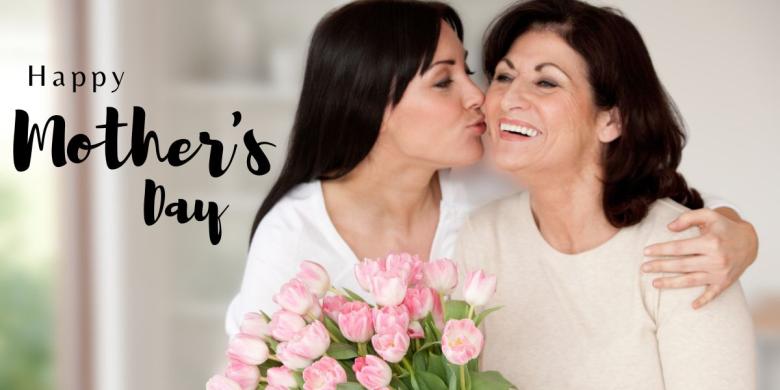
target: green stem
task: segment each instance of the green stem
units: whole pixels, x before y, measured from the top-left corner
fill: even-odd
[[[466,318],[470,319],[473,319],[474,311],[474,306],[469,305],[468,317]]]
[[[442,294],[439,295],[441,306],[442,304],[442,320],[445,324],[446,322],[446,305],[444,299],[444,295]]]
[[[357,344],[358,350],[358,355],[361,356],[365,356],[368,354],[367,349],[366,343],[359,343]]]
[[[281,364],[281,360],[280,360],[274,355],[270,355],[270,353],[268,356],[268,360],[273,360],[271,361],[280,362]]]
[[[461,390],[467,390],[466,386],[465,373],[465,365],[461,365],[460,368],[460,374]]]
[[[410,374],[412,386],[414,390],[420,390],[416,378],[412,365],[411,365],[406,357],[404,357],[402,361],[403,364]]]

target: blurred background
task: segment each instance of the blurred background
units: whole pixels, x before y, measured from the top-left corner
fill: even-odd
[[[122,390],[127,389],[202,389],[207,378],[224,367],[226,342],[223,320],[228,301],[239,289],[253,216],[281,167],[301,81],[308,39],[319,17],[345,1],[325,0],[135,0],[1,0],[0,5],[0,247],[0,389]],[[780,240],[771,239],[780,229],[779,128],[775,122],[780,103],[779,1],[773,0],[671,1],[616,0],[606,3],[621,8],[642,32],[662,79],[688,123],[690,139],[681,169],[694,186],[732,201],[760,233],[760,257],[741,279],[754,316],[759,341],[760,389],[780,389]],[[94,126],[104,121],[106,106],[118,107],[121,122],[131,123],[133,105],[146,108],[146,130],[156,130],[164,147],[179,138],[195,139],[204,130],[227,145],[240,142],[244,132],[253,128],[259,139],[278,145],[265,149],[273,168],[267,176],[252,176],[243,165],[247,153],[241,144],[231,170],[217,179],[208,176],[206,152],[184,166],[175,168],[151,158],[141,168],[128,164],[115,171],[107,170],[101,147],[83,164],[52,168],[50,146],[33,153],[31,169],[21,174],[13,168],[11,149],[15,109],[26,109],[32,121],[41,124],[53,113],[65,116],[69,135],[86,132],[96,143],[104,134]],[[183,225],[165,217],[149,228],[142,222],[143,182],[147,177],[166,187],[166,202],[178,199],[214,201],[229,208],[222,218],[223,235],[220,245],[210,245],[206,223],[194,221]],[[449,1],[463,16],[470,67],[480,69],[480,38],[490,19],[511,2],[503,0],[471,1]],[[106,85],[97,92],[51,86],[54,71],[103,71],[109,75]],[[28,66],[46,65],[47,87],[27,86]],[[120,89],[112,94],[111,72],[125,72]],[[243,121],[233,129],[231,112],[242,111]],[[120,151],[127,150],[129,140],[120,133]],[[483,73],[473,77],[484,85]]]

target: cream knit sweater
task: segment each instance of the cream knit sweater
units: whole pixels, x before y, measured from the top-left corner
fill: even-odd
[[[658,200],[640,224],[625,228],[599,247],[574,255],[560,253],[548,244],[537,229],[532,216],[528,192],[490,203],[472,215],[461,230],[456,248],[456,260],[468,269],[482,268],[498,276],[498,290],[489,306],[504,305],[503,309],[490,315],[484,325],[486,343],[481,362],[482,369],[499,370],[520,389],[597,389],[738,390],[755,388],[755,344],[752,324],[740,285],[736,283],[715,300],[699,310],[692,310],[691,304],[704,288],[658,290],[650,284],[660,274],[643,274],[640,270],[644,246],[657,242],[687,238],[696,235],[695,228],[679,234],[668,231],[666,225],[686,209],[672,200]]]

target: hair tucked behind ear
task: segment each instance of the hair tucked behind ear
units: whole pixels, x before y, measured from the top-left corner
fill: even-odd
[[[670,198],[692,209],[701,208],[703,203],[699,193],[688,186],[682,175],[677,172],[686,139],[681,116],[659,80],[644,42],[634,25],[614,9],[595,7],[577,0],[536,0],[517,4],[509,8],[492,23],[486,35],[484,47],[484,70],[492,80],[497,65],[517,38],[530,30],[544,28],[555,32],[583,57],[588,66],[588,75],[596,105],[603,109],[617,108],[620,114],[621,136],[604,147],[602,161],[604,171],[603,184],[603,207],[607,218],[614,227],[624,227],[638,223],[646,216],[651,204],[661,198]]]

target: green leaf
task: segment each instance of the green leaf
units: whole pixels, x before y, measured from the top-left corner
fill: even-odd
[[[420,371],[424,371],[425,370],[427,365],[426,360],[426,354],[418,352],[416,352],[413,357],[412,361],[412,365],[415,371],[415,373]]]
[[[445,307],[445,323],[451,319],[462,319],[467,318],[469,309],[469,305],[465,301],[457,300],[449,300],[444,303]]]
[[[337,360],[346,360],[356,358],[358,354],[354,346],[349,344],[341,343],[332,343],[325,354]]]
[[[459,386],[458,366],[455,366],[445,361],[445,365],[447,372],[447,376],[448,390],[458,390]]]
[[[347,380],[350,382],[357,382],[357,381],[356,377],[352,368],[352,362],[348,361],[340,361],[336,360],[342,367],[345,371],[347,376]]]
[[[409,389],[403,381],[398,379],[399,378],[395,378],[391,381],[390,385],[391,383],[392,388],[399,390],[409,390]]]
[[[356,382],[345,382],[347,383],[342,383],[337,385],[337,390],[364,390],[363,386]]]
[[[365,300],[358,294],[346,288],[342,288],[348,295],[352,300],[360,301],[361,302],[365,302]]]
[[[504,306],[498,306],[492,308],[481,311],[477,316],[474,322],[475,322],[475,326],[479,327],[480,323],[490,314],[502,308]]]
[[[439,345],[442,343],[439,341],[432,341],[434,342],[429,342],[421,346],[418,350],[418,352],[421,352],[426,350],[437,345]]]
[[[480,359],[476,358],[471,360],[467,363],[467,369],[469,369],[471,371],[475,372],[479,371],[479,360]]]
[[[448,388],[444,381],[436,375],[432,373],[423,371],[420,371],[415,373],[418,377],[420,381],[424,383],[426,387],[430,390],[448,390]]]
[[[324,315],[324,321],[323,322],[327,330],[336,338],[339,343],[345,343],[346,341],[337,324],[328,316]]]
[[[448,377],[447,372],[444,361],[445,358],[441,355],[433,354],[429,354],[428,363],[428,371],[435,374],[440,377],[443,381],[447,381]]]
[[[484,372],[474,372],[470,373],[472,382],[472,387],[475,389],[500,390],[516,389],[516,387],[502,376],[498,371],[486,371]]]

